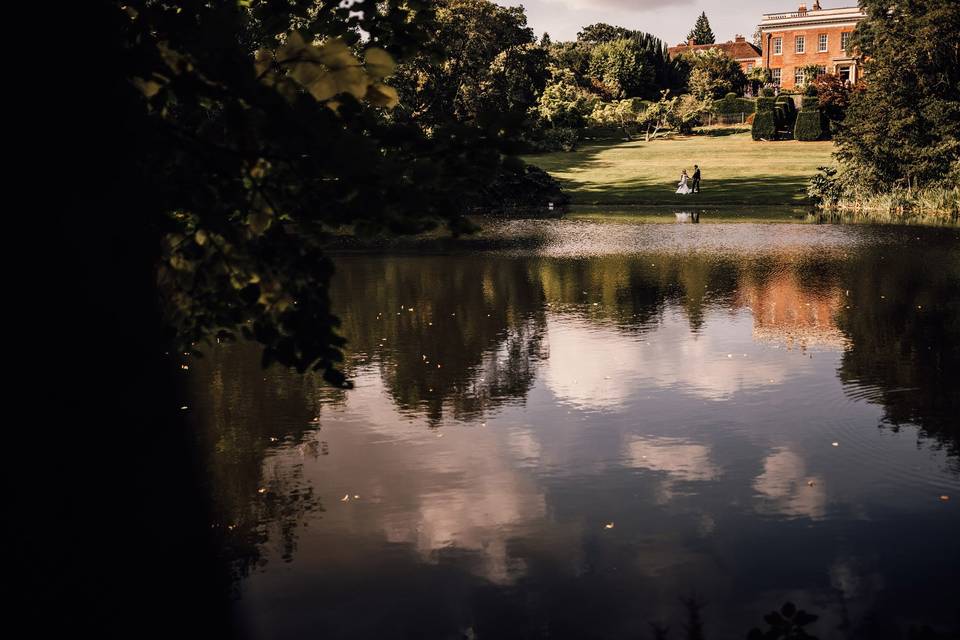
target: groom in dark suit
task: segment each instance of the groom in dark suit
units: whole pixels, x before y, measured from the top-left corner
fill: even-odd
[[[694,165],[694,172],[692,176],[692,190],[695,194],[700,192],[700,187],[701,173],[698,165]]]

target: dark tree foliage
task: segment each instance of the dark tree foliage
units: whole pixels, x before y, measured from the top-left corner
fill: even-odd
[[[426,127],[441,125],[454,121],[473,124],[485,108],[477,102],[485,99],[478,87],[496,81],[501,69],[496,68],[495,63],[500,56],[507,56],[512,60],[517,60],[524,54],[511,51],[516,48],[523,48],[530,53],[522,63],[533,76],[532,84],[541,88],[546,73],[545,64],[540,70],[529,68],[536,54],[529,51],[535,40],[533,32],[527,25],[523,7],[503,7],[486,0],[442,0],[435,3],[435,19],[425,27],[428,36],[424,48],[415,56],[400,63],[394,81],[401,97],[398,116],[408,118]]]
[[[687,37],[688,41],[693,39],[693,44],[699,45],[715,43],[715,37],[710,26],[710,24],[705,12],[702,12],[691,31]]]
[[[57,85],[77,100],[61,113],[70,137],[46,150],[45,190],[36,197],[63,194],[65,203],[54,211],[55,275],[37,288],[46,300],[45,315],[59,324],[44,336],[44,377],[55,362],[71,368],[70,378],[40,402],[37,431],[54,444],[44,454],[48,472],[24,471],[32,485],[17,501],[17,547],[32,577],[22,588],[36,636],[66,637],[90,628],[97,638],[232,637],[222,568],[217,565],[207,487],[203,486],[182,381],[193,372],[191,352],[204,341],[246,335],[261,343],[266,358],[302,369],[322,368],[333,383],[344,382],[334,370],[341,343],[327,289],[334,268],[323,250],[328,234],[346,225],[360,233],[397,233],[444,225],[464,229],[463,209],[499,169],[502,156],[494,138],[448,123],[426,132],[393,116],[392,62],[408,60],[429,39],[433,21],[432,2],[390,0],[347,8],[337,1],[156,2],[100,0],[64,6],[64,24],[79,25],[70,55],[85,63]]]
[[[500,155],[490,144],[463,127],[436,127],[428,138],[415,126],[387,118],[387,108],[396,102],[396,91],[378,79],[393,72],[393,56],[402,57],[437,30],[431,12],[410,2],[387,2],[361,14],[341,8],[338,3],[301,0],[293,3],[251,2],[248,8],[234,4],[170,6],[154,2],[128,3],[118,26],[122,31],[121,55],[128,59],[132,124],[152,152],[135,158],[151,199],[138,204],[141,217],[156,235],[158,282],[167,321],[185,346],[212,338],[229,339],[239,333],[264,345],[264,361],[325,371],[330,382],[344,383],[335,367],[342,343],[326,291],[334,268],[322,250],[329,232],[349,224],[360,233],[405,233],[422,231],[443,222],[455,230],[465,229],[463,202],[495,173]],[[359,29],[370,36],[361,44]]]
[[[935,185],[959,173],[960,152],[960,3],[944,0],[910,0],[894,3],[883,0],[860,0],[868,18],[860,22],[851,41],[851,48],[859,50],[865,65],[865,87],[852,93],[843,126],[837,137],[839,158],[865,187],[882,192],[893,186],[910,187]]]
[[[615,40],[632,38],[638,32],[619,26],[615,26],[604,23],[597,23],[586,26],[577,33],[577,42],[591,44],[598,44]]]
[[[572,71],[579,84],[585,88],[597,91],[607,97],[629,96],[656,99],[663,88],[678,91],[685,87],[689,70],[687,62],[680,58],[670,60],[667,44],[649,33],[601,23],[588,26],[580,31],[576,42],[554,43],[550,49],[551,60],[556,67]],[[618,74],[613,67],[622,65],[612,64],[611,58],[616,61],[630,60],[633,72],[626,74]],[[620,54],[612,56],[601,52],[613,48],[620,48]],[[619,75],[624,76],[611,87],[610,79]]]

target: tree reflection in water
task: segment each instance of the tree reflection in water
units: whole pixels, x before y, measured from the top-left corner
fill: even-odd
[[[583,258],[487,255],[421,256],[350,256],[340,259],[334,294],[343,321],[341,332],[349,339],[345,371],[351,377],[372,374],[379,379],[399,415],[422,419],[434,430],[451,421],[478,422],[506,405],[525,403],[541,368],[551,362],[550,322],[558,317],[643,340],[664,323],[664,314],[681,312],[693,336],[709,330],[705,323],[709,312],[751,313],[754,341],[803,350],[819,346],[843,352],[838,375],[850,396],[881,404],[890,426],[914,425],[957,455],[957,431],[951,419],[960,408],[956,378],[960,365],[960,264],[933,249],[920,256],[879,247],[843,251],[757,253],[749,254],[656,252]],[[319,379],[278,370],[259,371],[255,350],[241,344],[216,349],[196,366],[196,393],[207,397],[196,419],[201,425],[218,512],[227,550],[241,577],[262,561],[264,546],[277,547],[280,558],[289,559],[296,550],[298,533],[310,515],[324,509],[302,471],[301,458],[324,454],[323,429],[311,421],[344,404],[344,392],[324,387]],[[769,503],[769,513],[817,520],[827,514],[822,477],[807,469],[798,454],[784,447],[768,453],[750,487]],[[713,478],[721,472],[698,444],[655,438],[628,440],[632,468],[675,475],[674,482]],[[664,442],[692,460],[661,459]],[[269,407],[296,407],[277,423]],[[512,445],[532,450],[537,443]]]
[[[949,451],[954,458],[960,453],[960,299],[960,260],[954,247],[905,252],[885,247],[865,250],[859,265],[846,271],[843,284],[847,301],[838,319],[839,326],[850,339],[850,346],[844,353],[839,375],[852,393],[884,406],[885,420],[895,431],[905,425],[914,425]]]

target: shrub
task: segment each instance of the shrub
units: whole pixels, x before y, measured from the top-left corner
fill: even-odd
[[[840,200],[843,195],[843,188],[837,176],[837,169],[829,166],[818,166],[819,173],[812,177],[808,185],[807,194],[812,203],[816,206],[831,206],[836,204]]]
[[[576,149],[581,137],[582,129],[571,127],[555,127],[542,130],[540,138],[529,141],[530,150],[534,152],[546,152],[561,151],[570,152]]]
[[[738,97],[734,94],[728,94],[725,98],[714,103],[714,112],[718,114],[728,114],[751,113],[755,111],[756,106],[753,100]]]
[[[549,201],[561,206],[569,203],[570,197],[562,189],[558,181],[538,167],[526,164],[501,166],[495,179],[482,190],[478,204],[480,210],[487,212],[493,212],[517,208],[535,208],[544,207]]]
[[[783,130],[792,130],[795,122],[797,113],[795,105],[792,99],[788,97],[782,96],[777,98],[775,110],[776,112],[776,121],[778,129]]]
[[[817,109],[819,105],[819,98],[816,96],[804,96],[802,99],[802,104],[801,109],[804,110],[813,109]]]
[[[771,97],[771,98],[775,96],[775,90],[771,87],[763,87],[760,92],[761,97]]]
[[[764,112],[772,112],[774,108],[775,104],[775,100],[773,97],[766,96],[757,98],[755,105],[755,109],[757,113]]]
[[[754,140],[766,139],[767,140],[775,140],[777,131],[775,116],[774,111],[758,111],[754,117],[751,133]]]
[[[797,114],[794,130],[794,139],[802,141],[813,141],[822,139],[824,136],[824,119],[822,113],[815,108],[810,110],[804,110]]]
[[[724,99],[729,100],[733,100],[739,97],[735,92],[728,92],[724,97]]]

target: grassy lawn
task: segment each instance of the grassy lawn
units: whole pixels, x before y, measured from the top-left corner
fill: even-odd
[[[831,142],[754,142],[748,132],[725,135],[707,135],[655,140],[648,143],[640,141],[586,145],[571,153],[562,152],[527,156],[525,160],[542,168],[561,181],[572,197],[574,204],[701,204],[705,205],[762,204],[769,205],[800,204],[804,199],[807,181],[821,165],[830,163],[833,146]],[[681,169],[686,168],[691,175],[695,163],[700,165],[702,173],[701,193],[684,196],[674,194]]]

